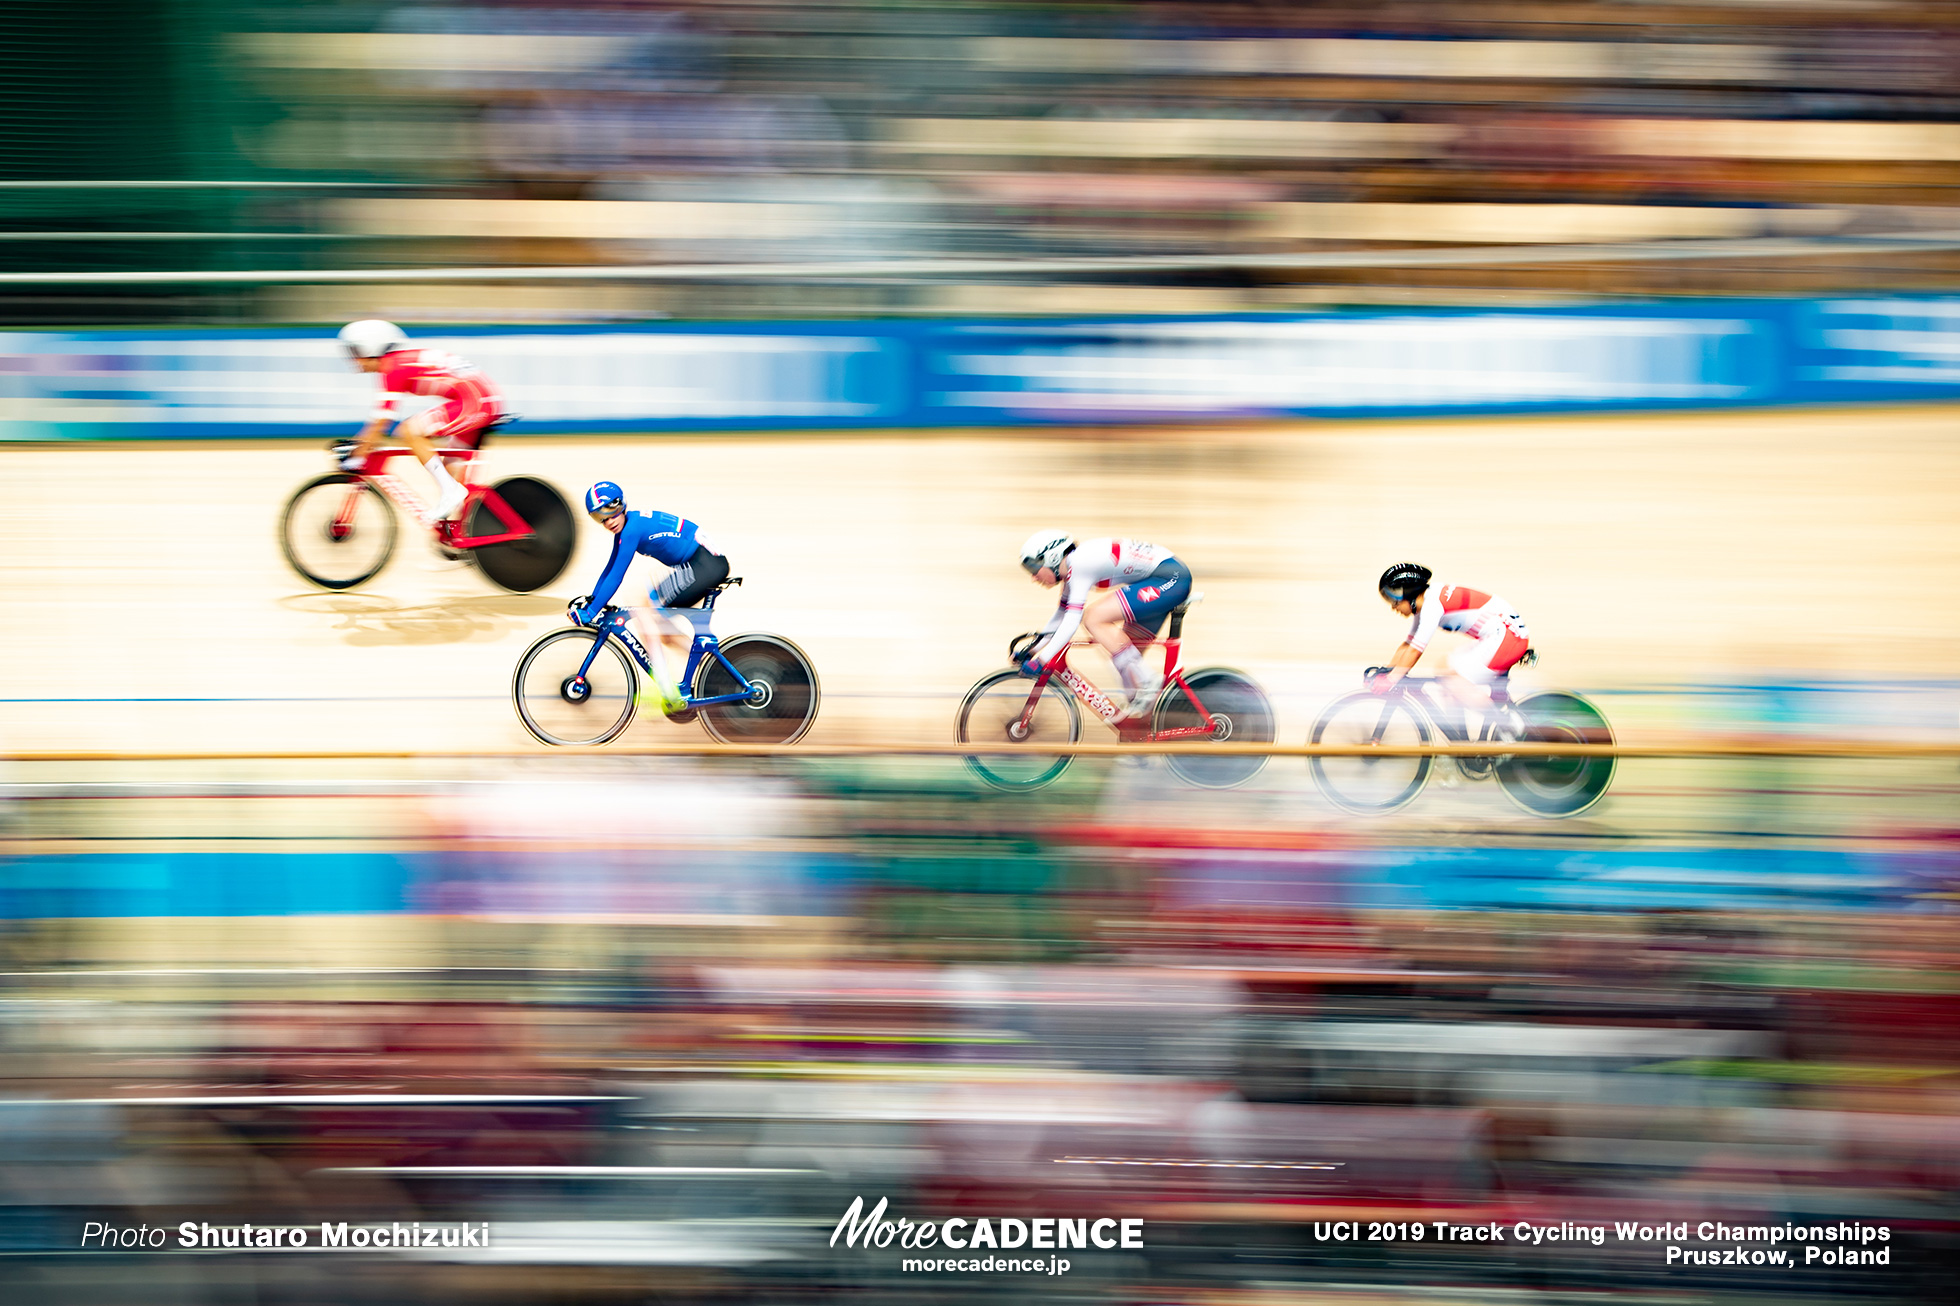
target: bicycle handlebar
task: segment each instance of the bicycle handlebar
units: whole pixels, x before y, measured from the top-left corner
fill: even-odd
[[[588,600],[585,595],[567,605],[567,614],[574,625],[589,628],[601,628],[615,623],[623,610],[618,605],[608,604],[601,608],[591,621],[580,621],[576,613]]]

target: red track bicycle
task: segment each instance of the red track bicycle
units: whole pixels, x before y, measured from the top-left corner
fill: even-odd
[[[281,543],[287,561],[307,581],[332,591],[357,587],[381,571],[393,553],[398,525],[391,502],[431,531],[437,547],[447,556],[471,561],[494,583],[512,592],[531,592],[554,582],[568,564],[576,541],[570,505],[551,484],[528,476],[512,477],[490,486],[468,484],[470,465],[481,450],[445,451],[443,455],[467,486],[466,502],[454,520],[435,519],[430,505],[387,468],[392,459],[411,454],[406,447],[381,447],[370,452],[362,472],[335,471],[306,482],[290,498],[281,517]]]
[[[1172,610],[1164,642],[1164,683],[1148,720],[1121,722],[1122,708],[1069,665],[1067,648],[1032,682],[1017,668],[1042,637],[1027,633],[1010,642],[1009,657],[1018,666],[987,675],[969,690],[959,708],[956,734],[960,742],[988,746],[988,751],[968,756],[968,764],[988,785],[1007,790],[1033,790],[1056,780],[1074,759],[1040,749],[1080,741],[1081,704],[1087,704],[1126,743],[1193,741],[1269,743],[1275,739],[1275,719],[1268,696],[1250,676],[1231,668],[1213,667],[1187,672],[1181,669],[1181,626],[1194,598]],[[1186,753],[1165,755],[1171,770],[1189,783],[1208,788],[1227,788],[1246,782],[1266,764],[1265,756],[1234,754],[1210,757]]]

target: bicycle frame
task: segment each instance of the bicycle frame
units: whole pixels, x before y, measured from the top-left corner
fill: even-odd
[[[1164,644],[1164,686],[1175,685],[1197,712],[1201,724],[1156,731],[1147,724],[1125,725],[1117,720],[1123,712],[1110,698],[1068,664],[1069,648],[1088,645],[1089,641],[1077,641],[1063,648],[1033,685],[1018,726],[1028,730],[1042,690],[1053,678],[1123,737],[1145,742],[1161,742],[1191,738],[1211,738],[1217,731],[1217,723],[1186,682],[1181,669],[1181,628],[1184,610],[1173,610]]]
[[[1516,727],[1516,710],[1508,693],[1508,686],[1500,680],[1491,685],[1491,702],[1485,710],[1480,711],[1481,720],[1476,740],[1470,738],[1463,705],[1449,702],[1450,712],[1438,711],[1439,705],[1417,690],[1419,686],[1435,683],[1435,677],[1403,677],[1388,695],[1383,696],[1384,702],[1397,698],[1405,699],[1449,741],[1455,743],[1504,742],[1491,732],[1504,719],[1511,718]],[[1388,721],[1386,713],[1377,723],[1372,743],[1379,743]]]
[[[704,707],[746,701],[754,694],[754,687],[721,651],[719,639],[710,629],[714,605],[722,590],[718,588],[706,596],[699,608],[663,608],[662,612],[684,616],[695,630],[685,668],[679,680],[679,689],[691,707]],[[630,615],[625,609],[614,609],[599,628],[608,636],[618,638],[648,675],[653,675],[649,651],[630,629]],[[740,688],[735,692],[701,698],[693,697],[689,688],[694,682],[700,665],[710,657],[719,662]],[[576,679],[583,682],[605,641],[603,637],[595,641],[578,669]]]
[[[378,489],[405,512],[432,530],[446,547],[468,549],[527,538],[533,533],[528,523],[512,509],[495,488],[465,483],[467,494],[463,507],[454,519],[434,519],[428,505],[385,466],[394,457],[413,454],[405,446],[380,447],[368,453],[366,466],[354,475]],[[479,502],[489,510],[505,529],[500,532],[471,536],[464,525],[474,514],[469,510]],[[331,526],[337,532],[350,528],[359,498],[355,491]],[[473,462],[479,450],[442,451],[443,461]]]

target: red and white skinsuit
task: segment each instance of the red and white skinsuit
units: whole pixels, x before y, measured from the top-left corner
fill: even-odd
[[[1499,597],[1460,585],[1432,584],[1428,589],[1420,611],[1414,615],[1406,643],[1419,654],[1425,650],[1438,630],[1458,631],[1469,638],[1449,656],[1449,670],[1475,684],[1486,685],[1509,671],[1530,648],[1528,628],[1509,602]]]
[[[424,416],[424,433],[433,445],[474,449],[481,440],[482,432],[504,415],[503,398],[492,382],[469,361],[438,349],[405,348],[382,355],[381,385],[384,391],[370,415],[372,419],[398,421],[402,402],[411,397],[436,397],[440,402]]]

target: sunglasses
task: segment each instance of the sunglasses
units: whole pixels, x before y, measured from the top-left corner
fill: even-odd
[[[627,510],[621,505],[616,504],[602,507],[588,514],[598,523],[604,524],[623,516]]]

